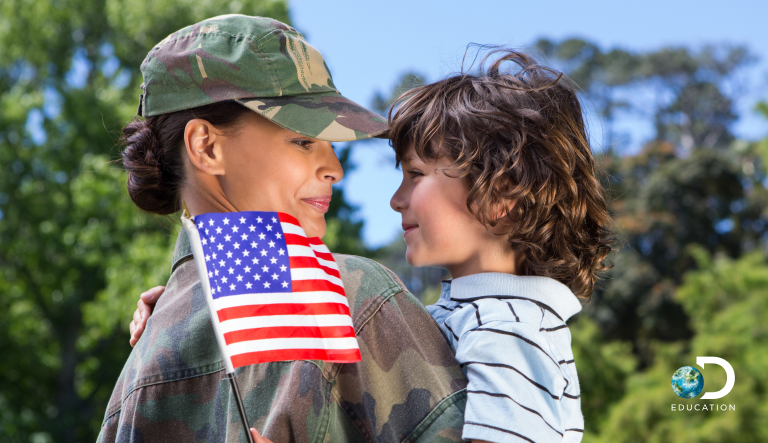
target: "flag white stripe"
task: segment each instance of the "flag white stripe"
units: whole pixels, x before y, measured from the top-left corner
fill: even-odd
[[[334,326],[353,326],[351,317],[348,315],[328,314],[330,315],[285,315],[263,316],[256,316],[227,320],[219,323],[222,334],[242,330],[269,327],[298,327],[309,326],[313,327]]]
[[[289,223],[282,222],[281,225],[282,229],[285,234],[293,234],[301,236],[306,238],[306,235],[304,230],[300,227],[296,225]]]
[[[329,275],[321,269],[315,268],[291,268],[291,277],[293,281],[300,280],[326,280],[343,288],[343,284],[342,280],[334,276]]]
[[[264,294],[245,294],[222,297],[212,300],[216,311],[227,308],[234,307],[252,305],[279,304],[302,304],[325,303],[338,303],[348,305],[346,297],[335,292],[327,291],[315,291],[311,292],[284,293]]]
[[[294,257],[312,257],[316,258],[321,265],[337,270],[339,270],[338,265],[334,261],[330,261],[322,259],[316,256],[313,249],[305,246],[299,245],[287,245],[289,256]]]
[[[331,252],[327,247],[327,246],[323,244],[319,245],[315,244],[311,244],[312,249],[318,252],[325,253],[331,253]]]
[[[357,340],[353,337],[346,337],[344,338],[285,338],[267,339],[239,342],[227,345],[227,352],[232,356],[252,352],[267,351],[287,349],[358,349]]]

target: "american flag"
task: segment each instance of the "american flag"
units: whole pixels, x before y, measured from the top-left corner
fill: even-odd
[[[314,359],[336,362],[357,362],[361,358],[339,269],[328,249],[319,238],[308,238],[296,218],[284,213],[274,212],[203,213],[192,220],[182,217],[190,237],[197,267],[206,293],[214,327],[226,367],[231,369],[252,364],[275,361]]]

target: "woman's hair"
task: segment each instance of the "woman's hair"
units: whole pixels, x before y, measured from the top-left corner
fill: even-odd
[[[246,112],[252,112],[247,108],[232,101],[226,101],[171,113],[153,116],[143,119],[137,116],[123,128],[120,142],[123,146],[122,156],[123,164],[128,174],[127,185],[130,198],[140,209],[152,213],[164,215],[173,213],[181,209],[180,190],[185,178],[184,169],[184,134],[187,123],[193,119],[202,119],[221,129],[234,128]]]
[[[611,218],[607,210],[604,190],[598,178],[598,169],[591,151],[580,104],[575,88],[564,74],[538,64],[531,56],[511,50],[496,49],[484,58],[477,74],[463,73],[409,91],[400,96],[389,113],[391,142],[399,164],[410,146],[423,161],[433,161],[443,155],[454,161],[451,176],[461,177],[468,189],[467,207],[486,228],[504,219],[512,225],[507,240],[521,261],[520,274],[551,277],[565,284],[580,298],[589,298],[601,272],[611,268],[606,258],[612,248]],[[501,66],[506,60],[520,65],[516,72],[502,72]],[[492,56],[496,58],[487,70],[485,66]],[[506,210],[515,201],[513,210]]]

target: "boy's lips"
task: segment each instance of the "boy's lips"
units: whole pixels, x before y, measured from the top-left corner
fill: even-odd
[[[326,213],[329,209],[329,207],[331,200],[331,196],[324,196],[320,197],[314,197],[302,199],[303,201],[322,213]]]

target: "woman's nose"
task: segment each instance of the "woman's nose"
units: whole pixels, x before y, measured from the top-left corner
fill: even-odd
[[[324,181],[329,181],[333,184],[337,183],[344,177],[344,172],[340,162],[333,148],[329,142],[321,142],[327,145],[323,147],[323,152],[324,152],[322,164],[318,171],[319,178]]]

